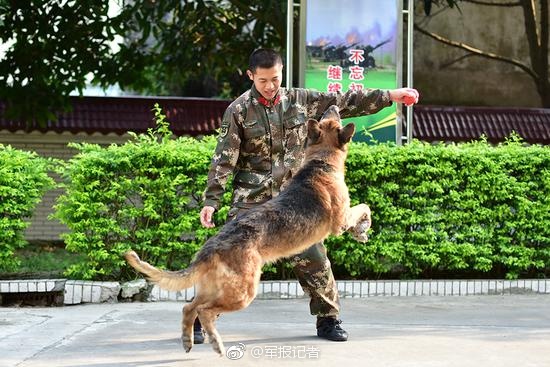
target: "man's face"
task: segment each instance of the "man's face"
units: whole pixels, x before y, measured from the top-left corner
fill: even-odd
[[[276,95],[280,87],[282,79],[282,75],[283,65],[278,64],[270,68],[257,68],[253,74],[249,69],[247,72],[248,76],[253,82],[255,87],[262,96],[268,100],[272,100]]]

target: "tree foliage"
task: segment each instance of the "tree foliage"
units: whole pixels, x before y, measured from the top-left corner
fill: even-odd
[[[111,17],[109,13],[108,0],[100,1],[80,0],[76,1],[22,0],[0,2],[0,41],[8,46],[4,57],[0,62],[0,98],[8,105],[7,118],[44,121],[56,119],[54,114],[67,106],[69,93],[76,90],[81,91],[85,87],[87,74],[94,74],[94,83],[106,86],[114,81],[119,81],[123,84],[131,79],[138,84],[140,76],[140,49],[129,45],[121,44],[118,52],[113,51],[110,44],[126,25],[127,14]]]
[[[285,2],[273,0],[262,1],[246,0],[216,1],[197,1],[163,0],[153,9],[140,14],[148,26],[144,27],[142,37],[149,37],[158,41],[149,48],[157,60],[149,69],[151,84],[145,91],[150,93],[161,94],[201,96],[217,96],[234,97],[250,86],[245,72],[248,56],[255,48],[262,46],[282,49],[284,37]]]
[[[76,91],[81,93],[87,82],[104,87],[118,84],[122,89],[147,94],[191,96],[234,96],[243,91],[247,55],[260,45],[282,49],[284,36],[285,3],[275,0],[117,0],[0,0],[0,41],[6,52],[0,63],[0,98],[7,106],[7,118],[43,123],[55,119],[55,114],[67,108],[69,93]]]

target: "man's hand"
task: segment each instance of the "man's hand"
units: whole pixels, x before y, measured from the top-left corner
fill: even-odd
[[[394,102],[398,103],[402,103],[408,106],[418,103],[419,98],[419,94],[416,89],[408,88],[401,88],[395,89],[389,91],[390,95],[390,99]]]
[[[215,227],[215,225],[212,221],[212,216],[215,211],[215,208],[210,206],[204,206],[201,211],[200,214],[200,220],[202,225],[207,228],[211,228]]]

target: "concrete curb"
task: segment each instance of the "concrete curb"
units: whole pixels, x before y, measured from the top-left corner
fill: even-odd
[[[367,281],[337,281],[340,298],[360,298],[384,296],[395,296],[399,297],[414,296],[452,296],[532,294],[550,294],[550,279],[532,279],[510,280],[487,279],[483,280],[389,280]],[[37,280],[0,280],[0,300],[2,294],[29,293],[63,292],[65,305],[71,305],[83,303],[116,303],[126,283],[86,281],[61,279],[39,279]],[[293,299],[307,297],[297,281],[261,281],[256,298],[260,299]],[[163,290],[156,285],[151,288],[144,282],[142,287],[147,294],[144,298],[148,301],[189,301],[195,296],[195,288],[190,288],[185,290],[174,292]],[[132,296],[123,299],[130,301]]]
[[[89,281],[67,280],[65,287],[64,300],[64,304],[68,305],[84,303],[114,303],[118,301],[118,296],[122,287],[119,282],[101,282]]]

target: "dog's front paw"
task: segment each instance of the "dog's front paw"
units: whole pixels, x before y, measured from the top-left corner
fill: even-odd
[[[361,221],[355,226],[349,229],[348,231],[354,239],[360,242],[364,243],[368,241],[368,233],[367,233],[371,226],[371,222],[370,217],[367,217]]]

